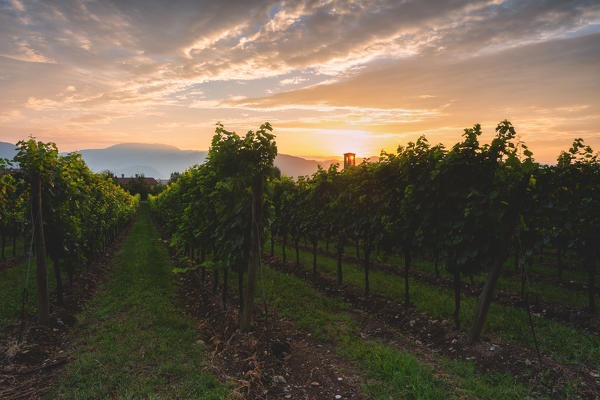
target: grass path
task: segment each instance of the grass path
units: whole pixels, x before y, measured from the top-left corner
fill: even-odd
[[[205,350],[197,341],[199,336],[192,320],[177,309],[173,302],[174,291],[171,262],[166,249],[159,241],[159,236],[150,220],[147,204],[142,204],[139,216],[116,256],[109,280],[88,305],[88,309],[78,317],[80,321],[79,330],[74,332],[76,348],[65,375],[51,398],[96,399],[104,398],[127,399],[141,398],[156,399],[218,399],[227,398],[228,388],[204,370]]]

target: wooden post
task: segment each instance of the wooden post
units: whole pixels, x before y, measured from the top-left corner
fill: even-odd
[[[470,344],[478,341],[485,321],[494,292],[501,270],[504,259],[501,260],[492,265],[491,269],[488,273],[486,281],[482,290],[477,308],[475,314],[473,323],[469,335]]]
[[[562,280],[562,274],[564,266],[562,258],[563,254],[563,252],[562,248],[559,248],[557,252],[557,261],[558,277],[561,282]]]
[[[343,247],[344,249],[343,242],[339,241],[338,240],[336,251],[337,249],[337,267],[336,271],[337,283],[339,285],[341,285],[343,280],[342,261]]]
[[[42,205],[42,183],[40,173],[34,173],[32,177],[31,193],[31,197],[34,222],[34,238],[37,269],[36,268],[37,288],[38,312],[38,321],[42,324],[49,324],[49,302],[47,276],[46,253],[46,248],[43,228]]]
[[[313,274],[316,275],[317,271],[317,247],[318,243],[316,239],[313,239]]]
[[[300,263],[299,254],[299,238],[297,238],[294,243],[295,245],[296,263],[295,262],[296,267],[299,267]]]
[[[223,278],[223,289],[222,298],[223,308],[226,312],[227,306],[227,301],[228,281],[228,273],[229,267],[226,266],[224,269]]]
[[[53,266],[55,274],[56,284],[57,305],[64,306],[63,293],[63,289],[61,272],[60,259],[59,257],[54,257],[53,258],[51,254],[51,258],[53,262]]]
[[[460,288],[461,284],[460,279],[460,274],[459,270],[455,266],[454,277],[454,281],[455,303],[455,307],[454,316],[455,326],[458,331],[460,328]]]
[[[369,296],[370,291],[369,278],[369,268],[370,254],[371,250],[367,245],[364,250],[364,261],[365,283],[365,296]]]
[[[283,234],[282,251],[282,259],[284,266],[286,262],[286,253],[287,237],[287,233],[285,233]]]
[[[595,294],[595,287],[596,265],[596,258],[593,256],[586,258],[587,263],[588,281],[589,309],[591,313],[596,313],[596,307],[594,298]]]
[[[16,222],[13,226],[13,232],[12,251],[12,256],[15,257],[16,255],[16,245],[18,232]]]
[[[258,175],[255,179],[252,192],[252,215],[249,260],[248,267],[246,292],[244,300],[244,308],[241,315],[240,328],[243,331],[249,331],[252,325],[254,308],[254,300],[258,267],[261,248],[261,243],[260,232],[262,220],[263,196],[264,184],[262,175]]]
[[[202,264],[202,272],[201,277],[203,285],[205,283],[206,275],[206,267],[204,266],[206,251],[204,247],[204,245],[201,249],[200,263]]]
[[[410,305],[409,280],[409,272],[411,264],[411,255],[409,250],[405,248],[404,253],[404,269],[405,277],[404,275],[405,289],[405,298],[404,305],[407,307],[411,306]]]
[[[213,289],[213,294],[215,294],[218,288],[219,278],[219,272],[218,268],[214,268],[214,270],[212,274],[213,276],[213,286],[212,291]]]
[[[236,266],[238,267],[238,283],[239,299],[240,315],[242,315],[243,314],[244,304],[243,281],[244,277],[244,270],[243,265],[239,264],[241,265]]]

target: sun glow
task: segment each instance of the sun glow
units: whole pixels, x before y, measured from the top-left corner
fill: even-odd
[[[311,129],[307,129],[303,132],[310,132],[311,139],[303,145],[307,146],[307,151],[315,148],[318,143],[318,148],[323,148],[323,155],[332,155],[340,157],[345,153],[355,153],[357,157],[368,157],[373,155],[372,146],[373,146],[372,137],[377,134],[364,130],[328,129],[321,129],[317,130]]]

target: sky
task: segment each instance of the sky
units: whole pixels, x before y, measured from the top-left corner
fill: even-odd
[[[268,120],[274,126],[279,152],[315,158],[337,156],[351,151],[361,156],[378,155],[382,149],[391,152],[424,134],[430,142],[450,146],[460,140],[463,129],[480,122],[484,129],[484,142],[490,139],[499,120],[509,119],[539,162],[551,162],[578,137],[600,151],[600,1],[507,0],[475,1],[370,0],[274,1],[225,0],[215,1],[92,0],[52,1],[0,0],[0,141],[14,142],[32,135],[41,140],[56,142],[61,151],[104,147],[123,142],[162,143],[185,149],[208,149],[217,121],[242,134]]]

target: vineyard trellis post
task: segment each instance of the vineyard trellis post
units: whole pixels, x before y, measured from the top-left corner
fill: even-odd
[[[42,203],[42,180],[39,172],[34,172],[32,175],[31,197],[34,220],[34,238],[36,258],[37,301],[38,303],[38,319],[41,324],[49,324],[49,307],[48,286],[46,256],[46,249],[43,228]]]
[[[473,323],[469,335],[469,341],[473,343],[479,340],[494,293],[500,274],[502,266],[502,262],[495,262],[488,273],[486,281],[482,290],[474,317]]]
[[[262,217],[264,182],[262,174],[258,174],[255,178],[252,188],[252,217],[251,224],[250,247],[246,291],[240,324],[241,331],[248,331],[252,324],[257,273],[259,264],[259,253],[262,249],[260,236]]]

